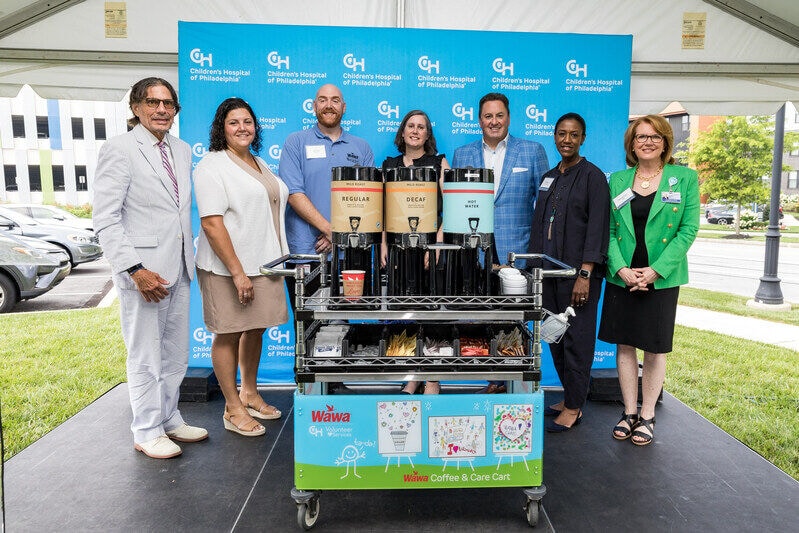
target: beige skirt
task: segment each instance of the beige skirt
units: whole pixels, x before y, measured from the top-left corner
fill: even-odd
[[[288,316],[283,278],[268,278],[264,276],[251,277],[254,289],[254,300],[246,305],[242,305],[239,301],[237,291],[231,277],[217,274],[197,268],[198,279],[203,302],[203,314],[206,327],[210,332],[218,334],[232,333],[275,326],[287,322]]]

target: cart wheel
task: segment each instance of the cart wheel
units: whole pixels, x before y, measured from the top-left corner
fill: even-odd
[[[310,499],[307,503],[297,503],[298,511],[297,518],[299,527],[307,531],[314,527],[319,515],[320,506],[319,497]]]
[[[525,506],[525,512],[528,523],[531,527],[535,527],[537,524],[539,519],[541,503],[540,500],[528,500]]]

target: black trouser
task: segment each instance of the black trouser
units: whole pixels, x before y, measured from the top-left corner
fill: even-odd
[[[584,305],[574,307],[576,316],[569,318],[569,327],[559,343],[549,345],[555,368],[564,390],[564,406],[570,409],[578,409],[582,407],[588,395],[591,367],[593,362],[596,340],[597,312],[602,280],[591,277],[588,300]],[[570,305],[572,290],[576,279],[544,278],[542,299],[544,308],[553,313],[561,313]]]

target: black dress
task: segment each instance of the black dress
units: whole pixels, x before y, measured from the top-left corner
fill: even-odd
[[[604,301],[598,338],[609,343],[629,345],[653,353],[671,353],[679,290],[679,286],[663,289],[656,289],[650,284],[647,291],[636,291],[630,292],[629,288],[619,286],[612,283],[606,283]],[[631,262],[630,268],[649,266],[649,261],[645,241],[645,226],[656,194],[642,196],[636,193],[630,205],[636,240],[636,246]]]

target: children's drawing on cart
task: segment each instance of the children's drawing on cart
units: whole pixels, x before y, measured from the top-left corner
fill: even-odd
[[[413,466],[412,457],[422,451],[421,406],[421,401],[382,401],[377,403],[378,452],[387,459],[386,464],[386,472],[392,457],[397,457],[397,467],[400,468],[400,459],[404,457]]]
[[[468,462],[473,471],[472,459],[486,456],[486,416],[431,416],[428,420],[428,450],[430,458],[439,458],[443,460],[443,470],[446,470],[449,461],[454,459],[458,470],[462,459]]]
[[[350,465],[353,469],[353,475],[358,478],[362,478],[357,472],[357,460],[366,458],[366,452],[354,445],[350,444],[343,448],[339,457],[335,459],[336,467],[346,463],[346,473],[339,478],[343,479],[349,476],[350,472]]]
[[[498,470],[504,456],[508,456],[512,465],[515,457],[521,457],[527,468],[526,456],[532,452],[532,418],[533,406],[529,404],[494,404],[492,451],[498,458],[497,468]]]

